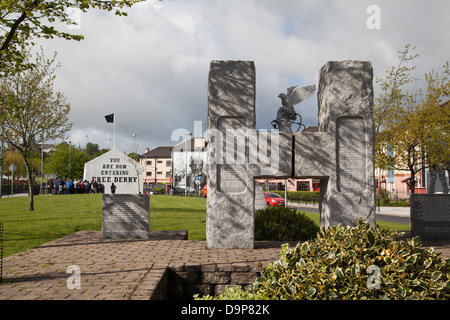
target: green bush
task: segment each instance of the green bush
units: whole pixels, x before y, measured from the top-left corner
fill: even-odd
[[[377,193],[377,200],[380,200],[381,202],[381,204],[386,204],[390,202],[390,195],[388,191],[383,189],[379,189]]]
[[[155,186],[154,191],[158,193],[156,194],[163,195],[165,194],[165,188],[160,187],[156,187]]]
[[[268,240],[275,241],[305,241],[311,239],[316,236],[320,229],[314,222],[314,221],[302,213],[295,210],[279,206],[281,207],[267,207],[264,209],[257,210],[255,213],[255,240],[260,241]]]
[[[288,191],[288,201],[309,202],[319,202],[320,198],[320,192],[312,191]],[[285,194],[284,191],[271,191],[271,192],[279,194],[281,197],[285,198]]]
[[[250,292],[249,292],[242,290],[241,286],[239,286],[234,284],[230,286],[223,292],[223,293],[214,298],[210,295],[202,296],[198,294],[193,295],[194,299],[197,300],[252,300],[260,300],[260,298],[256,295]]]
[[[326,230],[322,228],[316,239],[298,244],[294,249],[284,245],[279,259],[263,270],[261,274],[248,292],[239,294],[234,287],[232,295],[225,293],[217,299],[229,296],[238,299],[248,299],[249,293],[257,299],[340,299],[344,300],[363,299],[391,299],[395,300],[412,299],[450,299],[450,260],[443,260],[440,253],[422,247],[419,236],[409,240],[402,240],[397,232],[377,227],[375,230],[361,220],[353,227],[344,227],[340,225]]]

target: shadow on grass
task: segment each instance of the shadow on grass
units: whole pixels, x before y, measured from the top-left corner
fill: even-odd
[[[199,209],[185,208],[176,207],[172,208],[158,208],[150,209],[150,214],[155,213],[165,213],[169,212],[184,213],[191,213],[206,214],[206,208],[204,209]]]

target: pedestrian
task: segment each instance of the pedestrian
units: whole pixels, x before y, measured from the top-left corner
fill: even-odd
[[[52,178],[50,178],[47,182],[47,195],[50,194],[54,193],[53,192],[53,190],[54,182]]]
[[[84,192],[85,194],[89,194],[90,192],[91,185],[90,184],[88,181],[89,180],[84,180]]]
[[[59,176],[55,181],[54,188],[55,186],[55,194],[62,194],[62,186],[63,182],[61,176]]]
[[[115,194],[116,188],[117,188],[115,184],[113,182],[110,188],[111,190],[112,195],[113,194]]]
[[[93,193],[97,193],[98,191],[98,184],[95,178],[92,180],[91,186],[92,184]]]
[[[74,188],[74,184],[73,180],[68,179],[66,183],[67,194],[73,194]]]

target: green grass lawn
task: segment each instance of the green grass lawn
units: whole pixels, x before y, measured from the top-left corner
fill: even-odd
[[[35,211],[31,212],[27,210],[28,206],[28,197],[0,198],[0,221],[4,226],[4,257],[31,248],[72,233],[83,230],[101,230],[102,195],[98,194],[83,195],[35,196]],[[151,196],[150,207],[150,230],[188,230],[189,240],[205,240],[206,220],[206,199],[163,196]],[[398,230],[409,230],[409,226],[379,222],[380,226]],[[319,213],[307,213],[315,222],[319,225]]]
[[[38,196],[34,197],[35,205],[35,211],[31,212],[27,210],[28,206],[28,197],[0,198],[0,221],[4,226],[4,257],[42,244],[66,235],[82,230],[101,230],[102,195],[98,194],[82,195]],[[205,240],[206,199],[158,196],[151,196],[150,207],[150,230],[188,230],[188,236],[190,240]]]
[[[398,231],[409,231],[411,226],[404,224],[387,222],[383,221],[377,221],[376,223],[382,228],[386,228]],[[320,214],[318,213],[305,212],[305,214],[309,217],[318,225],[320,225]]]
[[[0,222],[3,223],[4,233],[4,256],[5,256],[31,248],[55,239],[81,230],[101,230],[101,218],[102,200],[101,195],[97,194],[91,195],[71,195],[49,196],[38,196],[34,197],[35,207],[35,211],[28,211],[28,197],[22,197],[4,198],[0,199]]]
[[[150,230],[188,230],[188,240],[206,240],[206,198],[194,198],[178,196],[169,196],[157,195],[155,196],[151,196],[150,207]]]

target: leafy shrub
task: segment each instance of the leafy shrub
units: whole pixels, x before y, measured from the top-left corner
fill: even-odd
[[[284,207],[266,207],[266,208],[255,211],[255,240],[260,241],[268,240],[275,241],[305,241],[311,239],[316,236],[320,229],[315,223],[315,222],[304,214],[295,210]]]
[[[241,286],[239,286],[234,284],[230,286],[223,292],[223,293],[214,298],[210,295],[200,296],[198,293],[193,296],[195,300],[250,300],[259,300],[258,296],[250,292],[249,292],[242,290]]]
[[[398,232],[379,228],[375,230],[361,220],[353,227],[336,226],[326,230],[322,228],[316,239],[299,244],[293,249],[284,244],[279,260],[275,261],[262,271],[261,275],[246,294],[240,294],[235,287],[231,296],[236,299],[247,299],[249,293],[257,299],[371,299],[450,299],[450,260],[445,261],[432,249],[423,248],[419,236],[409,240],[401,240]]]
[[[320,192],[314,191],[288,191],[287,193],[289,202],[290,201],[294,201],[303,202],[301,201],[307,202],[305,201],[314,202],[319,202],[320,198]],[[285,198],[285,194],[284,191],[273,191],[271,192],[279,194],[281,197]]]
[[[383,189],[379,189],[377,193],[377,199],[381,201],[381,204],[386,204],[390,202],[390,195],[388,191]]]
[[[155,186],[154,191],[158,193],[157,194],[161,195],[162,193],[164,196],[165,192],[165,188],[160,187],[156,187]]]

